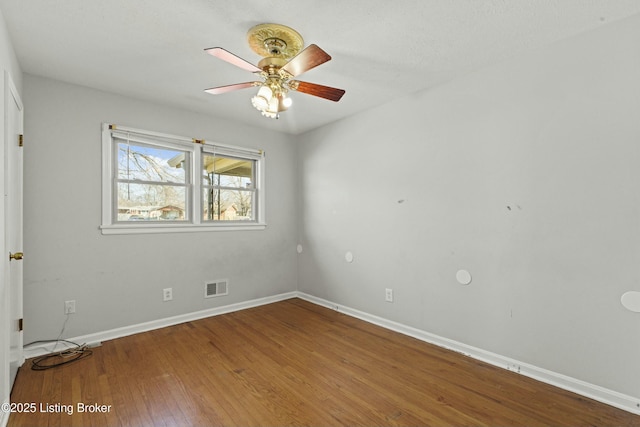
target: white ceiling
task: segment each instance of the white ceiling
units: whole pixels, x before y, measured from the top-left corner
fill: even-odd
[[[0,5],[20,64],[24,72],[134,97],[293,134],[301,133],[416,91],[437,85],[478,68],[598,27],[640,12],[640,0],[346,0],[234,0],[0,0]],[[300,93],[292,93],[294,105],[277,120],[262,117],[249,103],[255,88],[214,96],[204,93],[205,88],[254,80],[250,73],[204,53],[205,48],[220,46],[255,64],[261,59],[248,46],[245,33],[252,25],[273,22],[290,26],[302,34],[306,44],[315,43],[332,55],[332,60],[300,76],[300,80],[346,89],[346,95],[337,103]]]

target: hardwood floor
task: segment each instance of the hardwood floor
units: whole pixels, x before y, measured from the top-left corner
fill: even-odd
[[[105,342],[88,359],[45,371],[31,371],[29,360],[20,370],[12,394],[12,402],[33,402],[39,407],[35,413],[11,413],[8,426],[76,426],[273,425],[318,425],[554,426],[640,426],[640,417],[376,326],[298,299],[286,301],[178,325]],[[108,412],[89,412],[78,411],[80,404],[108,405]],[[41,412],[41,404],[55,412]]]

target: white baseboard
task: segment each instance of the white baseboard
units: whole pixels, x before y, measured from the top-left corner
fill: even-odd
[[[264,305],[297,297],[312,303],[329,308],[362,320],[465,355],[498,367],[503,368],[618,408],[635,414],[640,415],[640,398],[630,396],[516,360],[405,325],[395,322],[301,292],[294,291],[277,295],[171,317],[91,334],[70,338],[69,341],[91,345],[122,337],[204,318]],[[25,356],[29,358],[51,353],[53,344],[24,348]],[[4,427],[9,417],[0,412],[0,426]]]
[[[403,334],[465,355],[492,365],[512,371],[548,384],[558,387],[635,414],[640,415],[640,397],[633,397],[570,377],[497,354],[452,340],[418,329],[395,322],[326,300],[301,292],[297,292],[297,297],[312,303],[329,308],[362,320]]]
[[[178,324],[259,306],[297,297],[296,291],[276,295],[204,310],[156,320],[133,325],[90,334],[69,338],[66,340],[80,344],[86,344],[90,346],[98,344],[104,341],[110,340]],[[41,345],[24,348],[24,353],[27,358],[36,357],[51,353],[55,350],[60,351],[73,345],[62,343],[49,343]]]

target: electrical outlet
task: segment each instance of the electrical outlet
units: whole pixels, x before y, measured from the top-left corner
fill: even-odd
[[[163,290],[163,301],[169,301],[173,299],[172,292],[172,288],[166,288],[164,289]]]
[[[393,290],[389,288],[386,288],[385,291],[385,300],[388,302],[393,302]]]
[[[72,314],[76,313],[76,301],[74,300],[69,300],[64,302],[64,313],[67,314]]]

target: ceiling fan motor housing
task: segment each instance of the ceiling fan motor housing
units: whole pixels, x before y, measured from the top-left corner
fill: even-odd
[[[286,42],[281,39],[273,37],[275,38],[269,38],[264,41],[265,48],[270,54],[274,56],[278,56],[282,55],[285,50],[286,50],[287,46]]]
[[[268,75],[278,75],[278,70],[282,68],[287,62],[287,60],[283,58],[277,57],[266,57],[259,61],[258,66],[260,68]]]

